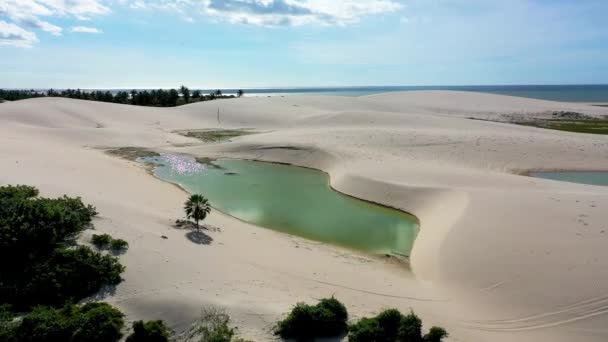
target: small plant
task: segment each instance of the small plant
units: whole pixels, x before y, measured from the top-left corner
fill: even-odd
[[[274,333],[284,339],[294,339],[298,341],[306,341],[324,337],[333,337],[342,335],[346,333],[348,328],[347,324],[348,314],[344,305],[336,299],[334,297],[323,299],[316,305],[311,305],[300,303],[295,306],[285,319],[277,323]]]
[[[112,237],[108,234],[99,234],[101,235],[94,234],[92,237],[91,242],[99,249],[107,249],[112,241]]]
[[[168,341],[169,336],[169,332],[163,320],[145,321],[137,321],[133,323],[133,333],[125,340],[128,342],[164,342]]]
[[[237,329],[230,326],[230,317],[223,309],[211,306],[209,307],[204,307],[201,312],[201,317],[184,333],[177,338],[177,341],[219,342],[248,342],[238,337],[237,336]]]
[[[354,342],[382,341],[391,342],[403,341],[424,342],[441,342],[443,338],[448,336],[447,332],[442,328],[436,327],[432,327],[426,335],[422,336],[422,323],[419,317],[412,312],[405,316],[395,309],[390,309],[382,312],[375,317],[362,319],[350,327],[349,341]]]
[[[117,252],[124,251],[128,249],[128,242],[122,239],[112,239],[112,241],[110,243],[110,249]]]
[[[125,251],[128,247],[128,242],[122,239],[114,239],[111,235],[107,234],[96,235],[96,234],[92,236],[91,242],[100,250],[104,250],[109,249],[115,252],[120,252]]]

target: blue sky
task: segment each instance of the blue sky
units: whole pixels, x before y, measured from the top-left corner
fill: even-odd
[[[76,87],[87,88],[176,87],[182,84],[200,88],[387,85],[561,84],[608,84],[608,0],[234,0],[0,0],[0,87]]]

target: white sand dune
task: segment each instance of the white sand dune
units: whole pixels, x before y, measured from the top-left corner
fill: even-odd
[[[561,132],[467,118],[498,118],[501,114],[542,115],[552,111],[574,111],[594,115],[608,115],[608,108],[465,92],[424,91],[384,94],[358,98],[336,97],[298,97],[246,98],[199,103],[170,109],[148,108],[55,98],[34,99],[0,104],[0,183],[24,183],[38,186],[44,195],[75,194],[98,207],[102,217],[95,223],[98,230],[129,240],[131,247],[122,258],[127,267],[125,281],[114,290],[98,296],[122,308],[133,319],[166,318],[177,330],[186,326],[204,304],[226,306],[245,337],[258,341],[271,339],[270,326],[295,303],[334,295],[345,302],[354,317],[372,314],[384,308],[414,309],[427,325],[443,325],[455,341],[607,341],[608,335],[608,188],[551,181],[514,175],[524,170],[551,169],[608,170],[608,137]],[[412,252],[411,271],[396,263],[256,227],[215,212],[208,221],[223,231],[210,233],[214,241],[209,245],[194,244],[170,224],[183,216],[181,207],[187,195],[176,187],[157,180],[135,163],[106,155],[101,147],[140,146],[204,156],[224,156],[285,162],[321,169],[330,173],[332,187],[345,193],[405,210],[419,217],[422,227]],[[208,144],[176,134],[175,129],[251,128],[261,133],[236,138],[223,144]]]

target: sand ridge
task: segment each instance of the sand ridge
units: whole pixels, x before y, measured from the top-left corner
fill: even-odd
[[[508,341],[565,340],[604,341],[608,335],[608,284],[608,219],[608,188],[572,184],[519,176],[514,173],[532,169],[569,169],[608,170],[608,138],[469,119],[495,118],[505,114],[536,115],[559,110],[575,111],[595,116],[608,115],[608,108],[466,92],[418,91],[360,97],[304,96],[240,99],[204,102],[173,108],[149,108],[56,98],[34,99],[0,104],[0,183],[25,183],[38,186],[44,195],[75,194],[96,205],[102,214],[95,227],[129,241],[131,248],[123,257],[126,268],[125,281],[112,291],[98,295],[121,308],[134,319],[164,317],[177,329],[185,327],[205,303],[227,306],[244,336],[256,340],[270,340],[269,326],[296,301],[308,301],[334,294],[346,303],[354,317],[371,314],[385,307],[412,308],[428,323],[446,326],[454,341]],[[388,261],[255,227],[215,212],[208,222],[222,230],[210,233],[214,240],[208,247],[194,244],[170,224],[183,216],[180,208],[187,195],[173,186],[153,178],[138,164],[106,155],[104,147],[141,146],[161,151],[275,161],[322,169],[330,174],[332,187],[344,193],[408,211],[420,218],[421,230],[412,252],[411,271]],[[205,128],[248,128],[261,132],[222,143],[204,144],[174,131]]]

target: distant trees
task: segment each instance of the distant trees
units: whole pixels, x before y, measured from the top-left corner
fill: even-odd
[[[31,98],[42,97],[46,96],[44,92],[39,92],[35,90],[6,90],[0,89],[0,102],[5,101],[3,100],[9,101],[13,101]]]
[[[185,103],[189,103],[190,97],[190,90],[186,87],[183,84],[180,88],[180,92],[182,95]]]
[[[192,194],[185,204],[184,208],[186,215],[188,219],[192,219],[196,222],[197,230],[199,230],[199,221],[204,220],[211,210],[210,206],[207,199],[203,196],[198,194]]]
[[[199,89],[192,92],[187,87],[182,85],[179,90],[173,89],[144,90],[118,91],[113,92],[108,90],[104,91],[89,91],[78,89],[67,89],[59,91],[50,88],[48,91],[22,90],[4,90],[0,89],[0,103],[4,101],[13,101],[37,97],[61,97],[85,100],[134,105],[144,106],[167,107],[172,107],[193,102],[213,100],[220,98],[234,98],[234,95],[223,95],[221,90],[212,91],[206,96]],[[238,94],[242,97],[243,91],[239,90]]]

